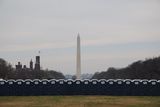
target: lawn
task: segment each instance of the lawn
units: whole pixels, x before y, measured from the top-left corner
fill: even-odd
[[[144,97],[138,97],[124,96],[1,96],[0,99],[0,107],[160,107],[160,97],[148,97],[150,96]]]

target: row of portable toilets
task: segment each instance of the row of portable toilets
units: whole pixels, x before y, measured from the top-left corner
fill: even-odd
[[[104,80],[106,79],[98,80],[57,80],[51,79],[53,80],[49,80],[43,79],[45,80],[37,80],[39,79],[32,80],[29,79],[25,80],[0,80],[0,95],[3,96],[26,96],[45,95],[104,95],[127,96],[159,96],[160,94],[160,80],[128,80],[130,79],[123,80],[119,79],[115,80]]]

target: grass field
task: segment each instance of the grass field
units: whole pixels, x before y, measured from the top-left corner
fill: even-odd
[[[160,107],[160,97],[140,97],[118,96],[32,96],[20,97],[12,96],[6,97],[6,96],[4,97],[0,97],[0,107]]]

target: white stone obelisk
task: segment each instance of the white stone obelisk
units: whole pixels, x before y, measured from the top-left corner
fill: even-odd
[[[77,69],[76,74],[76,79],[81,79],[81,54],[80,41],[80,36],[78,32],[77,41],[77,64],[76,71]]]

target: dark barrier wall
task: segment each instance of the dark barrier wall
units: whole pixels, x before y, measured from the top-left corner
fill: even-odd
[[[27,79],[29,80],[0,80],[0,96],[33,96],[38,95],[36,96],[43,95],[106,95],[125,96],[160,96],[160,80],[119,80],[121,79],[115,80],[68,80],[42,80],[34,79],[36,80],[31,80]]]

